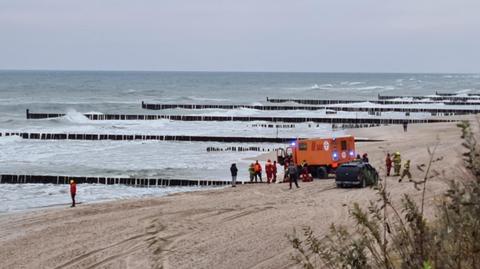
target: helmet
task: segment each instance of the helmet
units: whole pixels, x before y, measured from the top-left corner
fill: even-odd
[[[400,152],[396,151],[398,152],[395,152],[395,155],[400,155]]]
[[[71,181],[70,179],[70,184],[72,184],[76,182],[72,179]]]

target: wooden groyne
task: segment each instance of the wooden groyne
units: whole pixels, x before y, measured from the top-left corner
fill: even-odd
[[[369,102],[374,104],[387,105],[397,105],[420,104],[429,104],[442,103],[446,105],[480,105],[480,103],[474,103],[466,101],[458,100],[443,100],[445,101],[437,100],[419,100],[421,99],[413,100],[392,100],[388,99],[376,100],[353,100],[331,99],[293,99],[271,98],[267,97],[267,101],[271,103],[281,103],[292,102],[305,105],[325,105],[348,104],[356,103]],[[399,96],[397,97],[391,97],[394,98],[405,98],[405,96]],[[480,99],[471,99],[474,100],[480,100]]]
[[[52,184],[69,184],[70,180],[75,180],[77,184],[99,184],[112,185],[117,184],[142,187],[152,187],[185,186],[223,186],[231,184],[231,181],[219,180],[209,180],[201,179],[197,180],[191,179],[172,179],[150,178],[111,177],[96,177],[74,176],[35,175],[2,174],[4,175],[0,175],[0,184],[25,184],[29,183]],[[237,184],[242,184],[242,181],[237,181]]]
[[[480,96],[474,95],[464,97],[464,96],[447,95],[433,96],[396,96],[380,95],[379,93],[378,98],[380,100],[406,98],[410,98],[414,100],[428,99],[436,101],[461,101],[465,102],[471,100],[479,100]]]
[[[177,121],[216,121],[225,122],[229,121],[238,122],[246,122],[259,121],[274,122],[297,123],[309,123],[307,122],[330,124],[383,124],[381,125],[390,124],[419,123],[453,122],[457,120],[437,119],[411,119],[407,118],[403,119],[377,118],[356,118],[312,117],[276,117],[235,116],[214,116],[192,115],[152,115],[118,114],[84,114],[84,116],[91,120],[159,120],[163,119]],[[27,119],[37,119],[56,118],[64,116],[66,114],[54,113],[30,113],[27,109]]]
[[[289,143],[295,138],[261,137],[243,137],[221,136],[206,136],[164,135],[150,135],[128,134],[111,134],[65,133],[39,133],[17,132],[2,132],[0,136],[18,136],[24,139],[41,140],[89,140],[96,141],[103,140],[126,141],[131,141],[135,140],[140,141],[163,141],[196,142],[203,142],[242,143]]]
[[[444,93],[436,91],[435,94],[435,95],[442,96],[456,96],[460,94],[458,93]],[[475,96],[480,97],[480,93],[467,93],[467,96]]]
[[[251,109],[272,111],[285,110],[325,110],[349,112],[368,112],[369,114],[378,115],[383,112],[392,112],[415,113],[429,113],[433,116],[444,116],[459,115],[476,114],[480,112],[480,103],[477,109],[463,109],[435,108],[404,108],[398,107],[394,108],[382,107],[352,107],[332,106],[328,107],[324,106],[272,106],[250,105],[221,105],[199,104],[147,104],[142,102],[142,108],[147,109],[160,110],[176,108],[197,110],[200,109],[231,109],[246,108]]]
[[[135,140],[144,141],[167,141],[190,142],[211,142],[234,143],[289,143],[297,138],[262,137],[241,137],[219,136],[187,136],[179,135],[181,136],[165,135],[156,135],[106,134],[55,133],[39,133],[17,132],[0,132],[0,137],[18,136],[24,139],[41,140],[85,140],[96,141],[103,140],[126,141],[131,141]],[[377,142],[383,140],[375,140],[356,138],[355,142]],[[238,147],[234,147],[236,151],[246,151],[248,148]],[[258,149],[259,152],[261,147],[250,147],[248,150]],[[305,139],[303,138],[298,138],[299,139]]]

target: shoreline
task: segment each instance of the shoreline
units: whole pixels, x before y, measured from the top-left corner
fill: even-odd
[[[45,267],[52,268],[58,267],[75,268],[91,267],[114,268],[150,268],[156,266],[166,268],[290,268],[294,265],[288,257],[293,251],[284,234],[291,233],[294,227],[309,225],[320,235],[326,233],[330,223],[354,224],[348,215],[348,209],[354,201],[363,205],[376,198],[374,189],[336,189],[333,179],[300,184],[300,189],[288,190],[288,184],[242,184],[234,188],[228,188],[172,194],[167,196],[143,198],[85,204],[74,209],[56,208],[4,216],[0,217],[0,257],[3,261],[3,266],[33,268]],[[351,135],[385,140],[381,142],[357,143],[357,153],[366,153],[383,178],[384,174],[383,164],[386,151],[402,153],[402,160],[410,159],[412,163],[411,171],[414,179],[421,179],[423,174],[415,167],[428,161],[427,147],[436,143],[435,136],[439,136],[437,155],[444,157],[433,164],[433,170],[446,172],[443,180],[440,176],[433,179],[427,185],[426,216],[433,216],[432,204],[435,197],[446,189],[445,180],[461,172],[463,167],[460,131],[453,123],[409,125],[408,132],[404,133],[401,126],[387,126],[346,130]],[[417,200],[420,193],[408,182],[398,183],[396,177],[388,177],[389,191],[397,203],[403,193],[409,193]]]

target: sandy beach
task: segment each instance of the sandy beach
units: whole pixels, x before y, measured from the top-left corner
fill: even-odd
[[[308,224],[319,234],[325,234],[331,222],[347,224],[353,223],[348,214],[349,207],[355,202],[366,205],[369,200],[375,199],[375,191],[371,189],[336,189],[333,179],[316,181],[312,183],[300,183],[300,189],[289,190],[287,184],[243,185],[233,188],[176,194],[165,197],[81,205],[76,208],[62,208],[48,209],[25,213],[17,213],[0,216],[0,268],[290,268],[296,266],[289,257],[293,253],[285,234]],[[445,175],[432,178],[427,187],[428,204],[427,215],[432,216],[434,212],[431,205],[435,196],[443,192],[446,187],[445,180],[461,172],[462,168],[460,130],[452,123],[410,125],[405,134],[401,126],[390,126],[349,130],[350,134],[358,137],[384,140],[383,142],[357,143],[358,153],[368,153],[371,162],[384,178],[384,160],[386,152],[400,151],[404,160],[410,159],[413,178],[419,180],[425,175],[416,166],[428,162],[427,147],[439,142],[433,169]],[[418,198],[420,194],[410,182],[397,183],[398,177],[389,177],[386,182],[395,201],[405,192]]]

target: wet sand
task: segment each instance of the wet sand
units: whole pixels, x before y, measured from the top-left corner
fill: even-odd
[[[374,189],[336,189],[333,179],[316,181],[312,183],[300,183],[301,188],[289,190],[288,184],[241,185],[236,188],[232,188],[177,194],[165,197],[80,205],[76,208],[46,209],[33,212],[11,214],[0,216],[0,268],[288,268],[295,267],[290,257],[293,251],[284,234],[292,232],[293,228],[309,225],[320,235],[326,233],[331,222],[347,224],[353,223],[348,214],[348,208],[355,202],[365,205],[376,197]],[[427,147],[439,142],[436,156],[440,159],[433,164],[433,169],[446,175],[433,178],[428,184],[427,193],[428,203],[426,208],[427,215],[433,215],[431,203],[436,195],[442,193],[446,189],[445,179],[462,172],[460,131],[453,122],[424,125],[409,125],[406,134],[401,126],[390,126],[350,130],[351,134],[362,138],[383,139],[383,142],[357,143],[357,150],[360,154],[367,152],[371,162],[384,177],[384,153],[401,151],[403,160],[411,159],[411,172],[415,180],[421,180],[424,175],[416,166],[428,161]],[[421,195],[410,182],[397,183],[398,177],[389,177],[386,182],[394,200],[398,201],[402,193],[409,193],[418,199]]]

